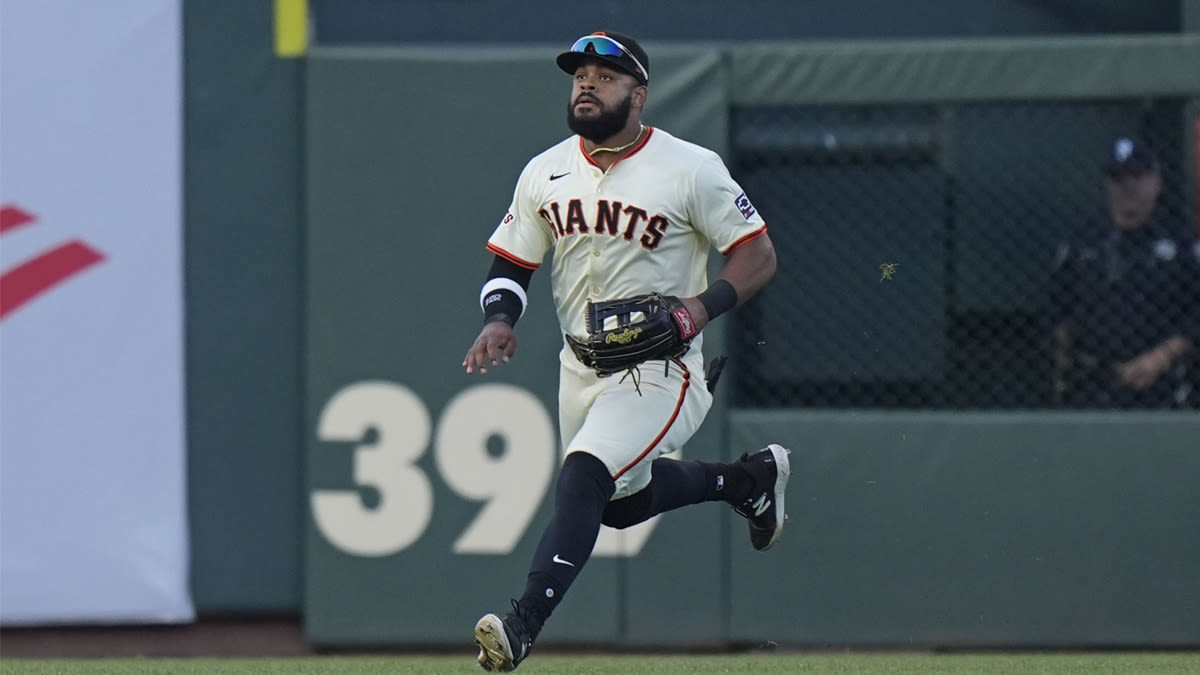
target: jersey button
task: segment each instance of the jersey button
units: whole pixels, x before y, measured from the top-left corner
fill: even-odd
[[[592,292],[593,290],[593,293],[597,294],[597,298],[600,292],[600,288],[598,287],[593,287]]]
[[[598,250],[595,250],[593,254],[594,256],[599,257],[601,254],[602,253]]]

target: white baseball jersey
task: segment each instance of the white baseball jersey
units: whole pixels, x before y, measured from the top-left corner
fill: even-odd
[[[570,137],[530,160],[519,178],[510,209],[489,240],[487,249],[527,269],[538,269],[546,253],[553,249],[552,288],[558,318],[563,331],[581,338],[586,336],[585,311],[587,300],[608,300],[655,292],[683,297],[694,296],[708,287],[707,262],[710,245],[726,254],[766,231],[765,224],[715,152],[674,137],[659,129],[647,127],[643,140],[605,173],[587,154],[578,135]],[[701,337],[693,339],[693,354],[701,351]]]
[[[585,310],[588,299],[607,300],[655,292],[684,297],[696,295],[707,287],[707,259],[711,245],[726,254],[766,231],[762,220],[716,153],[649,127],[642,141],[605,173],[587,154],[576,135],[533,158],[521,173],[509,211],[488,241],[488,250],[528,269],[537,269],[548,251],[553,250],[552,287],[558,318],[564,332],[583,338],[586,334]],[[567,346],[560,353],[559,419],[564,453],[585,451],[604,461],[615,481],[614,500],[636,493],[650,483],[653,459],[681,448],[701,425],[713,400],[703,383],[703,356],[699,334],[679,367],[642,368],[637,376],[602,378],[578,361]],[[693,372],[702,380],[693,386]]]

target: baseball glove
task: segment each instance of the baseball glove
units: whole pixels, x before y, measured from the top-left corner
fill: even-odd
[[[587,337],[581,340],[567,334],[566,340],[579,361],[603,376],[627,370],[646,361],[671,359],[681,356],[689,349],[691,339],[698,333],[691,315],[677,297],[652,293],[646,295],[594,303],[589,301],[586,310]]]

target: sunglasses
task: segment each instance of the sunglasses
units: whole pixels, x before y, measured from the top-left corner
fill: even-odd
[[[648,79],[648,72],[640,62],[627,48],[617,41],[607,36],[599,35],[590,35],[579,39],[571,47],[569,51],[577,53],[588,54],[594,53],[599,55],[617,57],[625,56],[633,61],[644,79]]]

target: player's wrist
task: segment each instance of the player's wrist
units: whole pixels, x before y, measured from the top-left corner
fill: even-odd
[[[487,281],[483,287],[480,298],[481,306],[485,315],[484,324],[501,321],[513,327],[523,313],[527,304],[527,300],[524,289],[513,280],[501,277],[497,277]]]
[[[696,297],[708,315],[708,321],[714,320],[718,316],[732,309],[737,305],[738,299],[736,290],[730,282],[725,279],[719,279]]]

